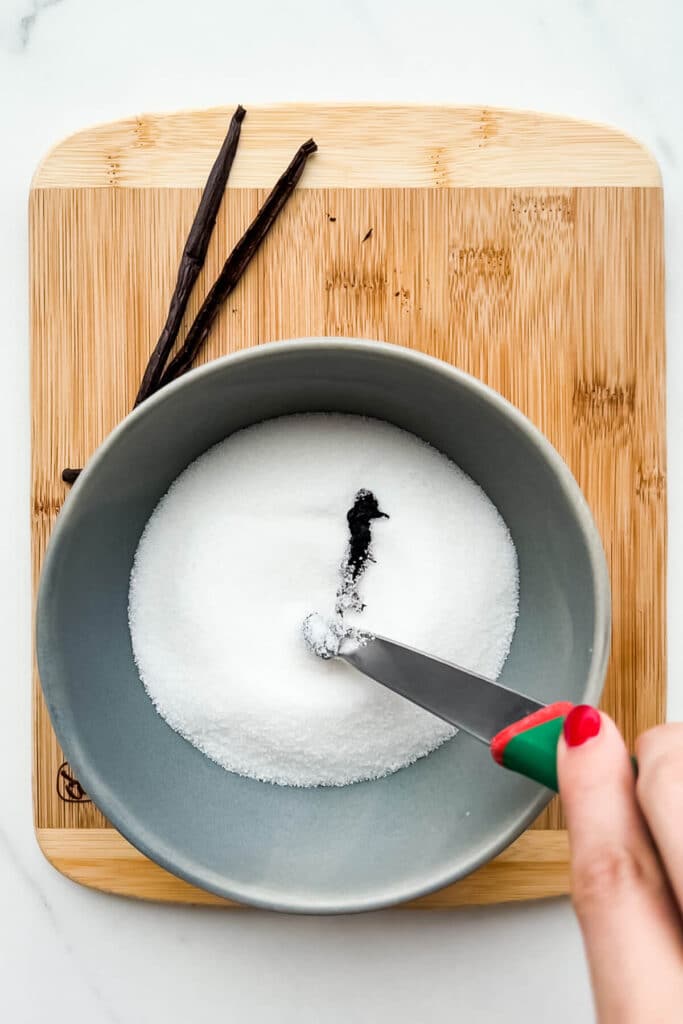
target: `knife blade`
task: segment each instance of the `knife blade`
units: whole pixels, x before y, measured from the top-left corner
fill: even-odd
[[[381,636],[376,636],[367,642],[342,649],[340,656],[350,664],[378,682],[487,744],[506,726],[546,707],[543,703],[462,668]]]
[[[487,744],[497,763],[557,790],[556,754],[557,744],[564,719],[573,705],[567,701],[549,705],[458,666],[381,636],[365,637],[361,642],[343,643],[338,656],[364,674]]]

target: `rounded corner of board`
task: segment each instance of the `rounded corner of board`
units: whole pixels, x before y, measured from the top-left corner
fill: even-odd
[[[556,173],[559,183],[577,187],[621,187],[662,188],[662,177],[658,161],[646,144],[626,131],[613,125],[566,115],[518,110],[505,110],[511,122],[522,137],[525,124],[528,135],[533,135],[535,129],[548,148],[548,160],[545,168],[551,177]]]
[[[661,170],[658,160],[649,146],[636,137],[613,126],[601,126],[605,132],[609,132],[619,140],[627,160],[630,151],[633,161],[637,163],[642,180],[638,182],[642,187],[661,188],[663,184]]]
[[[62,139],[50,147],[41,157],[33,172],[30,183],[29,190],[29,195],[46,186],[46,179],[50,164],[66,141]]]
[[[117,155],[121,147],[135,146],[135,138],[141,135],[147,119],[140,115],[116,120],[95,123],[72,132],[53,143],[41,157],[33,173],[29,188],[29,194],[50,188],[71,187],[80,183],[95,186],[116,185]],[[79,175],[83,178],[83,182],[79,182]]]
[[[640,152],[644,162],[648,168],[652,179],[648,183],[650,187],[661,189],[663,188],[663,183],[661,169],[658,160],[650,148],[644,143],[634,137],[628,136],[632,143]]]
[[[72,144],[87,137],[91,134],[92,129],[81,129],[62,138],[52,144],[41,156],[32,175],[29,188],[29,194],[54,185],[52,172],[54,166],[60,164],[64,155],[71,148]]]
[[[111,896],[128,896],[127,892],[119,892],[106,881],[108,869],[115,869],[116,865],[108,864],[102,865],[103,871],[89,871],[85,869],[82,856],[72,849],[73,831],[78,835],[79,830],[44,827],[35,827],[34,831],[37,844],[45,859],[56,872],[73,884],[85,889]],[[97,867],[97,856],[90,861],[90,867]]]
[[[97,888],[90,885],[75,873],[69,870],[69,865],[67,860],[58,853],[58,837],[51,834],[61,831],[56,829],[34,826],[34,833],[36,842],[45,859],[53,869],[73,883],[89,888]]]

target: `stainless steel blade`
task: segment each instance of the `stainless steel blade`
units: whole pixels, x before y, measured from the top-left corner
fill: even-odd
[[[382,637],[378,636],[361,645],[349,645],[349,650],[342,650],[339,656],[366,675],[487,744],[505,727],[546,706],[540,702],[459,667]]]

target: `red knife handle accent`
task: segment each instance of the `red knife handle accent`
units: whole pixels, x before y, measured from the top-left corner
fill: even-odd
[[[500,765],[541,783],[554,791],[558,791],[557,772],[557,745],[565,717],[573,706],[570,702],[556,702],[504,728],[491,740],[490,749],[494,760]]]

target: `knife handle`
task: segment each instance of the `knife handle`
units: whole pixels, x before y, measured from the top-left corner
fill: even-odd
[[[528,777],[554,791],[558,792],[557,765],[557,746],[565,718],[573,706],[570,702],[556,702],[510,725],[497,734],[489,745],[493,758],[498,764]]]
[[[491,742],[490,749],[494,760],[500,765],[524,775],[554,791],[559,792],[557,773],[557,746],[565,718],[574,705],[569,702],[556,702],[510,725],[497,734]],[[634,779],[638,778],[639,768],[637,758],[633,754],[630,759],[633,767]]]

